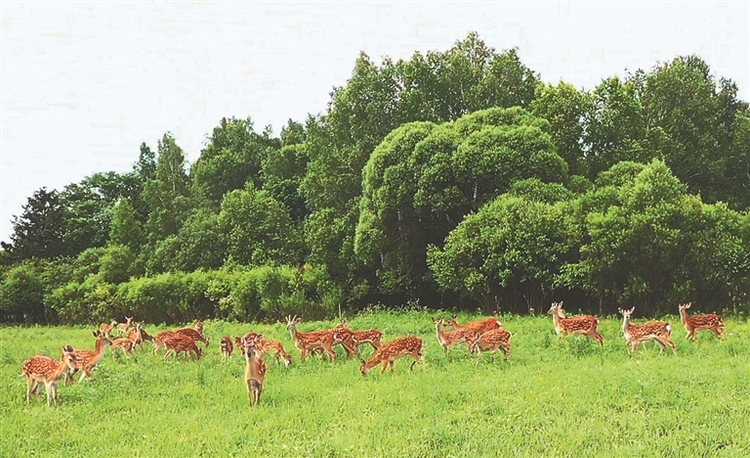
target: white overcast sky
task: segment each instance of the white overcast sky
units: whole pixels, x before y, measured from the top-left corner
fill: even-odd
[[[156,142],[166,132],[171,132],[191,163],[197,159],[207,136],[223,117],[253,118],[257,132],[270,123],[277,134],[287,119],[303,121],[308,114],[325,112],[332,87],[344,85],[361,50],[379,65],[383,56],[408,59],[416,51],[444,51],[473,31],[498,52],[516,46],[523,62],[549,83],[566,82],[590,90],[604,78],[651,67],[680,55],[697,54],[709,64],[715,76],[731,78],[740,86],[740,98],[748,100],[750,65],[749,2],[525,2],[377,3],[119,2],[1,2],[1,102],[0,239],[9,241],[12,215],[19,215],[28,197],[39,187],[59,190],[96,172],[131,170],[143,141],[156,150]]]

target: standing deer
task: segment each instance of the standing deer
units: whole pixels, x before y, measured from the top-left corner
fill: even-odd
[[[39,355],[30,358],[23,364],[22,371],[22,375],[27,379],[27,386],[26,401],[30,403],[30,397],[33,393],[38,400],[39,396],[38,390],[40,385],[44,382],[48,406],[53,402],[57,405],[59,401],[58,385],[60,380],[66,377],[70,372],[78,370],[80,367],[76,358],[72,347],[70,345],[63,347],[61,360],[55,360],[46,356]]]
[[[79,349],[73,352],[74,355],[82,372],[79,382],[83,381],[86,376],[91,377],[93,369],[103,356],[105,351],[106,346],[111,345],[112,341],[103,333],[100,331],[94,331],[92,335],[96,338],[94,351]],[[72,382],[74,373],[68,373],[66,376],[66,382]]]
[[[595,317],[590,315],[582,315],[568,318],[562,308],[563,302],[553,302],[549,311],[552,315],[556,333],[559,335],[578,334],[582,334],[587,336],[598,342],[603,347],[603,337],[598,331],[599,320]]]
[[[382,375],[390,364],[391,373],[395,373],[394,364],[396,360],[407,355],[412,357],[414,360],[410,366],[410,370],[413,370],[414,365],[419,361],[422,356],[421,350],[424,342],[419,338],[414,336],[405,336],[386,343],[382,344],[377,352],[367,361],[361,360],[361,366],[360,370],[363,376],[366,376],[372,368],[380,364],[382,365],[381,373]]]
[[[258,405],[261,399],[262,387],[266,370],[266,365],[262,358],[258,345],[262,339],[262,335],[258,335],[249,341],[243,338],[241,342],[244,350],[246,363],[245,376],[245,380],[250,408]]]
[[[479,337],[479,333],[470,329],[463,329],[452,331],[444,331],[442,327],[444,323],[444,319],[437,320],[433,317],[430,317],[435,325],[437,339],[446,354],[451,347],[457,344],[462,343],[466,344],[469,350],[473,355],[473,350],[471,343]]]
[[[666,344],[670,346],[674,354],[676,354],[676,346],[670,339],[671,327],[668,323],[661,321],[654,321],[646,323],[642,325],[631,325],[630,318],[635,309],[635,306],[629,310],[618,309],[619,313],[624,317],[622,328],[626,341],[626,347],[628,342],[631,346],[630,355],[634,353],[640,343],[649,340],[655,340],[660,346],[660,353],[663,353]]]
[[[112,340],[110,349],[114,355],[118,349],[122,351],[126,358],[129,358],[133,351],[134,346],[133,341],[126,337],[122,337]]]
[[[198,320],[197,320],[194,326],[194,328],[199,334],[203,335],[204,328],[204,324],[202,321]]]
[[[696,332],[703,330],[709,330],[713,332],[719,340],[722,336],[725,331],[723,321],[721,316],[717,314],[710,314],[689,316],[687,310],[691,305],[691,303],[678,305],[681,320],[687,332],[686,338],[695,342],[697,339]]]
[[[127,335],[129,327],[133,319],[133,317],[127,317],[126,315],[126,323],[121,323],[117,324],[118,336],[122,335],[123,334]]]
[[[153,336],[153,354],[156,354],[160,348],[165,346],[165,339],[175,334],[175,332],[168,330],[158,332],[158,333]]]
[[[477,332],[480,334],[487,332],[491,330],[500,328],[502,324],[497,318],[493,317],[484,318],[467,323],[464,325],[459,325],[456,320],[456,315],[452,315],[450,319],[445,324],[445,326],[449,326],[456,330],[472,330]]]
[[[142,349],[143,339],[143,331],[142,329],[143,321],[139,322],[134,322],[134,328],[129,331],[127,337],[132,343],[133,349],[137,346]]]
[[[358,351],[359,346],[366,343],[372,346],[375,351],[380,347],[380,344],[383,334],[380,330],[375,329],[367,330],[350,330],[346,321],[347,320],[343,320],[337,325],[336,330],[340,332],[343,330],[344,334],[339,334],[339,338],[349,341],[351,346]],[[346,331],[350,331],[349,337],[347,339]]]
[[[209,340],[203,336],[200,332],[192,328],[182,328],[175,331],[175,333],[187,336],[193,339],[193,340],[203,342],[206,347],[209,345]]]
[[[164,358],[166,362],[173,353],[178,357],[180,352],[185,352],[188,357],[192,354],[196,354],[196,359],[200,359],[202,355],[202,350],[198,348],[194,339],[186,335],[176,333],[172,335],[165,337],[164,344],[167,349]]]
[[[503,354],[504,360],[507,361],[510,351],[510,339],[512,336],[510,332],[503,328],[496,328],[488,331],[482,334],[475,340],[471,344],[473,350],[478,353],[477,361],[474,367],[478,366],[483,351],[492,351],[492,363],[495,364],[495,354],[499,349]]]
[[[110,324],[104,323],[103,322],[100,326],[100,330],[104,335],[107,338],[111,338],[111,332],[117,324],[118,324],[116,320],[112,320]]]
[[[270,339],[262,339],[256,346],[261,356],[266,353],[273,354],[278,364],[280,364],[281,360],[283,359],[285,367],[289,367],[292,362],[291,356],[285,352],[282,344],[278,341]]]
[[[223,336],[220,342],[220,348],[222,357],[227,358],[231,357],[233,350],[233,345],[231,337],[227,336]]]
[[[328,354],[331,362],[335,361],[336,355],[332,348],[334,341],[332,332],[328,331],[316,331],[303,333],[297,331],[296,326],[301,322],[301,318],[288,316],[286,320],[287,322],[287,328],[290,332],[292,340],[294,341],[295,347],[299,349],[301,354],[301,362],[305,361],[307,352],[317,349],[322,349]]]

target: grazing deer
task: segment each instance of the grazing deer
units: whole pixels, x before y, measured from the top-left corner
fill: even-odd
[[[286,319],[287,323],[287,328],[290,332],[292,340],[294,341],[295,347],[299,349],[301,354],[301,362],[305,361],[307,352],[320,348],[328,354],[331,362],[335,361],[336,355],[332,348],[334,341],[332,332],[328,331],[316,331],[303,333],[297,331],[296,326],[301,322],[301,318],[288,316]]]
[[[710,314],[689,316],[687,310],[691,305],[691,303],[678,305],[681,319],[687,332],[686,338],[695,342],[697,339],[696,332],[703,330],[709,330],[713,332],[719,340],[722,336],[725,331],[724,323],[721,316],[717,314]]]
[[[474,351],[478,353],[477,361],[474,367],[477,367],[483,351],[492,351],[492,363],[495,364],[495,354],[499,349],[503,354],[504,360],[507,361],[510,351],[510,339],[512,336],[510,332],[503,328],[497,328],[486,332],[480,335],[477,339],[473,341],[471,345]]]
[[[245,356],[246,365],[245,374],[245,380],[250,408],[258,405],[261,399],[262,387],[267,367],[262,358],[261,350],[257,347],[262,340],[262,335],[256,335],[253,339],[249,340],[243,338],[241,342]]]
[[[553,321],[557,335],[582,334],[587,336],[596,341],[603,347],[603,337],[598,331],[599,320],[595,317],[590,315],[582,315],[568,318],[562,308],[563,302],[553,302],[549,311],[553,318]]]
[[[225,336],[221,338],[220,344],[220,348],[222,357],[227,358],[231,357],[233,350],[233,345],[232,340],[230,336]]]
[[[281,360],[283,359],[285,367],[289,367],[292,362],[290,355],[286,353],[281,342],[275,340],[269,339],[263,339],[258,342],[256,346],[261,355],[268,353],[273,354],[278,364],[280,364]]]
[[[126,323],[121,323],[117,324],[118,336],[122,335],[123,334],[127,335],[129,327],[133,319],[133,317],[127,317],[126,315]]]
[[[437,339],[446,354],[451,347],[457,344],[462,343],[466,344],[469,351],[473,354],[472,342],[478,339],[479,335],[476,331],[469,329],[461,329],[453,331],[445,331],[441,328],[444,324],[444,319],[437,320],[433,317],[430,317],[435,325]]]
[[[143,339],[143,333],[142,329],[143,321],[139,322],[134,322],[134,328],[129,331],[127,337],[133,344],[133,349],[137,346],[142,349]]]
[[[38,400],[39,398],[38,388],[44,382],[48,406],[53,402],[57,405],[59,401],[58,383],[70,373],[80,368],[72,347],[70,345],[63,347],[61,360],[55,360],[46,356],[39,355],[30,358],[22,365],[22,375],[27,379],[27,386],[26,401],[30,403],[30,397],[33,393]]]
[[[342,330],[347,330],[351,332],[350,336],[351,346],[358,350],[359,346],[366,343],[369,344],[376,350],[380,347],[380,344],[383,334],[380,330],[375,329],[369,330],[350,330],[346,321],[347,320],[341,320],[336,329],[340,332]],[[346,339],[346,335],[341,335],[340,338]]]
[[[172,336],[176,333],[174,331],[166,330],[157,333],[153,337],[153,354],[156,354],[161,347],[165,347],[164,340],[168,337]]]
[[[126,358],[129,358],[133,351],[134,347],[133,341],[126,337],[122,337],[112,340],[110,349],[114,355],[118,349],[122,351]]]
[[[372,368],[380,364],[382,365],[381,373],[382,375],[390,364],[391,373],[395,373],[394,364],[396,360],[407,355],[412,357],[414,360],[410,366],[410,370],[413,370],[414,365],[419,361],[422,355],[421,351],[424,342],[419,338],[414,336],[405,336],[386,343],[382,344],[377,352],[367,361],[361,359],[361,366],[360,370],[363,376],[366,376]]]
[[[112,341],[103,333],[100,331],[94,331],[92,335],[96,338],[94,351],[79,349],[73,352],[74,355],[82,372],[79,382],[83,381],[86,376],[91,377],[93,368],[94,368],[104,355],[106,346],[111,345]],[[70,373],[66,374],[66,382],[72,382],[74,373]]]
[[[167,336],[164,340],[164,345],[166,346],[167,350],[164,357],[164,361],[167,361],[172,354],[178,355],[182,352],[185,352],[188,357],[192,354],[196,354],[196,359],[200,359],[202,355],[202,350],[198,348],[194,339],[186,335],[176,333],[170,336]]]
[[[203,342],[206,347],[209,345],[209,340],[196,330],[192,328],[182,328],[175,331],[175,333],[187,336],[193,339],[193,340]]]
[[[111,338],[111,332],[117,324],[118,324],[116,320],[112,320],[111,324],[103,323],[100,326],[100,330],[104,335],[107,338]]]
[[[484,318],[467,323],[464,325],[459,325],[456,320],[456,315],[452,315],[450,319],[443,325],[452,327],[455,330],[472,330],[480,334],[480,335],[491,330],[500,328],[502,324],[497,318],[493,317]]]
[[[653,321],[638,326],[630,324],[630,318],[635,309],[635,306],[629,310],[618,309],[619,313],[624,317],[622,328],[626,341],[626,347],[629,342],[631,346],[630,354],[633,354],[641,342],[649,340],[654,340],[661,346],[660,353],[663,353],[666,344],[670,346],[674,354],[676,354],[676,346],[670,339],[671,327],[668,323],[661,321]]]

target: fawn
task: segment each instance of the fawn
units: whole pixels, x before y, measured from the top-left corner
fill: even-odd
[[[243,337],[241,342],[245,355],[246,364],[245,375],[245,380],[250,408],[259,404],[262,392],[262,387],[266,370],[266,365],[262,358],[261,352],[258,346],[262,339],[262,335],[257,335],[253,338],[248,340]]]
[[[689,316],[687,310],[691,305],[691,303],[678,305],[681,320],[687,332],[686,338],[695,342],[697,339],[696,332],[703,330],[711,330],[719,340],[725,331],[723,321],[721,316],[717,314],[710,314]]]
[[[193,340],[203,342],[206,347],[209,345],[209,340],[203,336],[200,332],[192,328],[182,328],[175,331],[175,333],[187,336],[193,339]]]
[[[660,346],[660,353],[663,353],[666,344],[670,346],[674,354],[676,354],[676,346],[670,339],[671,327],[668,323],[661,321],[654,321],[646,323],[642,325],[631,325],[630,318],[636,307],[634,307],[629,310],[618,309],[619,313],[623,315],[623,323],[622,328],[626,341],[626,347],[629,342],[631,346],[630,355],[634,353],[640,343],[649,340],[655,340]]]
[[[495,364],[495,354],[499,349],[503,354],[504,360],[507,361],[510,351],[510,339],[512,336],[510,332],[503,328],[497,328],[488,331],[480,335],[477,339],[473,341],[471,345],[474,351],[478,353],[478,357],[475,366],[478,366],[482,353],[482,351],[492,351],[492,363]]]
[[[103,356],[105,351],[106,346],[111,345],[112,341],[103,333],[100,331],[94,331],[92,335],[96,338],[95,345],[95,350],[91,351],[82,349],[74,350],[74,355],[82,372],[79,382],[83,381],[86,376],[91,377],[93,369]],[[71,372],[66,375],[66,382],[72,382],[74,373]]]
[[[363,376],[366,376],[372,368],[380,364],[382,365],[381,374],[383,374],[388,366],[390,366],[391,372],[395,374],[394,364],[396,360],[407,355],[412,357],[414,360],[410,366],[410,370],[413,370],[414,365],[419,361],[422,356],[423,341],[419,338],[414,336],[405,336],[386,343],[383,343],[377,352],[367,361],[361,359],[361,365],[360,370]]]
[[[478,332],[481,336],[481,334],[491,330],[500,328],[502,324],[497,318],[493,317],[484,318],[467,323],[463,326],[458,324],[456,320],[456,315],[452,315],[450,319],[445,324],[445,326],[449,326],[456,330],[472,330]]]
[[[143,321],[140,322],[135,322],[133,323],[135,327],[129,331],[127,337],[132,343],[133,350],[137,346],[142,349],[143,339],[143,331],[142,329]]]
[[[220,348],[222,357],[227,358],[231,357],[233,350],[233,345],[231,337],[225,336],[221,338],[220,344]]]
[[[328,354],[331,362],[335,361],[336,355],[332,348],[334,342],[333,333],[330,331],[316,331],[303,333],[297,331],[296,326],[301,322],[301,318],[288,316],[286,320],[287,322],[287,328],[290,332],[293,341],[296,347],[300,350],[301,356],[301,361],[304,362],[306,357],[307,352],[317,349],[322,349]]]
[[[166,337],[164,340],[164,345],[166,346],[167,350],[164,357],[164,361],[167,361],[172,354],[178,355],[179,353],[184,352],[188,355],[192,354],[196,354],[196,359],[200,359],[202,355],[202,350],[197,347],[195,340],[188,336],[177,333]]]
[[[127,335],[128,330],[131,323],[133,319],[133,317],[127,317],[126,315],[126,323],[121,323],[117,324],[118,337],[119,335],[125,334]]]
[[[473,355],[473,350],[471,343],[479,337],[479,333],[471,329],[461,329],[453,331],[445,331],[441,328],[444,324],[444,319],[437,320],[433,317],[430,317],[435,325],[437,339],[446,354],[451,347],[457,344],[462,343],[466,344],[469,350]]]
[[[80,368],[72,347],[69,345],[63,347],[61,360],[55,360],[46,356],[39,355],[30,358],[23,364],[22,371],[22,375],[27,379],[27,386],[26,401],[29,402],[32,394],[38,399],[39,397],[38,390],[40,385],[44,382],[45,386],[48,407],[53,402],[57,405],[59,401],[58,385],[60,380],[67,377],[68,374]]]
[[[103,323],[100,326],[100,330],[104,335],[105,337],[110,338],[111,338],[111,332],[117,324],[118,324],[116,320],[112,320],[111,324]]]
[[[599,320],[595,317],[590,315],[584,315],[568,318],[562,308],[563,302],[553,302],[549,311],[552,315],[556,333],[559,335],[578,334],[583,334],[598,342],[603,347],[603,337],[598,331]]]
[[[367,330],[350,330],[346,321],[342,319],[335,329],[339,332],[344,332],[344,334],[339,334],[339,338],[342,340],[346,340],[355,350],[358,350],[359,346],[366,343],[372,346],[375,351],[380,347],[380,344],[383,334],[380,330],[375,329]],[[346,331],[350,331],[350,333],[346,333]]]

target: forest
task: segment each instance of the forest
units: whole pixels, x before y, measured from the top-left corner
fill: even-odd
[[[472,32],[445,51],[415,52],[409,60],[384,59],[378,64],[361,52],[345,85],[333,89],[325,111],[285,124],[276,137],[271,126],[258,129],[251,117],[218,119],[196,161],[189,165],[177,139],[165,132],[154,151],[144,143],[134,147],[132,171],[95,173],[60,190],[41,188],[29,196],[21,214],[12,217],[13,231],[0,252],[0,323],[94,324],[133,315],[149,323],[175,323],[198,319],[274,322],[289,314],[317,320],[369,308],[423,307],[433,309],[532,314],[546,313],[551,301],[564,301],[568,310],[613,316],[619,307],[634,306],[645,316],[676,313],[678,302],[692,302],[697,309],[747,316],[750,306],[750,108],[733,81],[715,75],[698,55],[683,56],[623,75],[604,77],[593,90],[578,89],[568,82],[549,83],[521,61],[518,49],[497,51]]]

